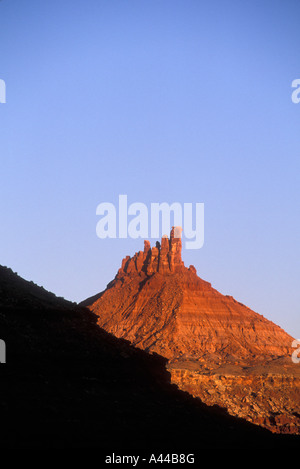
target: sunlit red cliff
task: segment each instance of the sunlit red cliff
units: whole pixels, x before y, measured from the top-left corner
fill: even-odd
[[[195,266],[185,267],[181,255],[182,246],[180,229],[173,228],[169,238],[165,236],[152,249],[148,240],[144,242],[144,250],[125,258],[115,278],[107,287],[105,291],[83,302],[92,311],[97,314],[99,325],[116,336],[128,339],[132,344],[149,352],[156,352],[168,358],[173,383],[210,403],[222,405],[233,413],[277,431],[286,432],[299,432],[300,420],[297,410],[300,402],[298,369],[291,363],[291,345],[293,338],[277,325],[229,296],[221,294],[208,283],[197,276]],[[219,383],[218,373],[224,381]]]

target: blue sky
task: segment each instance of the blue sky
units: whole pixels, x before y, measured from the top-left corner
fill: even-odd
[[[299,189],[300,157],[300,104],[292,104],[292,80],[300,77],[299,45],[300,39],[299,19],[300,5],[298,1],[177,0],[121,1],[85,0],[15,1],[1,0],[0,5],[0,79],[6,80],[7,104],[0,104],[1,169],[0,178],[0,263],[10,267],[21,275],[70,300],[79,301],[104,289],[119,267],[122,257],[143,248],[143,240],[100,240],[96,235],[96,206],[103,201],[117,203],[119,194],[128,194],[128,203],[175,202],[203,202],[205,206],[205,242],[202,249],[182,252],[185,263],[195,265],[199,275],[224,294],[229,294],[282,327],[294,337],[300,337]]]

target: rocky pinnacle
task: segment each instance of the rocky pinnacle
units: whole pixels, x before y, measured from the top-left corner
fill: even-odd
[[[182,227],[172,227],[169,239],[166,234],[162,237],[161,242],[156,242],[156,245],[151,248],[150,242],[147,240],[144,241],[144,251],[137,252],[133,257],[127,256],[123,259],[121,268],[119,269],[118,276],[131,273],[144,272],[149,275],[158,272],[164,274],[181,272],[186,269],[181,257],[182,245],[181,235],[182,231]],[[194,266],[190,266],[190,269],[195,270]]]

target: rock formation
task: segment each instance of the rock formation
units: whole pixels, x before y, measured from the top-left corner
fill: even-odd
[[[247,419],[266,426],[274,431],[299,432],[300,424],[300,415],[295,411],[300,402],[300,374],[298,368],[291,362],[292,344],[293,338],[278,326],[229,296],[222,295],[207,282],[198,277],[194,266],[185,267],[181,257],[181,231],[173,227],[169,239],[165,236],[152,249],[148,240],[144,242],[144,250],[124,259],[115,279],[108,285],[105,291],[82,303],[98,316],[98,324],[117,337],[128,339],[133,345],[148,351],[159,353],[169,360],[169,369],[174,383],[211,404],[222,405],[235,415],[239,415],[247,399],[250,403]],[[281,391],[276,377],[278,393],[286,397],[285,404],[267,404],[268,394],[264,395],[259,405],[255,405],[259,379],[254,380],[252,397],[242,391],[252,380],[246,377],[258,363],[260,367],[255,377],[261,377],[261,390],[263,394],[263,381],[271,383],[274,379],[273,374],[285,373]],[[233,375],[238,377],[234,385],[224,388],[224,394],[217,385],[216,375],[226,376]],[[229,403],[231,393],[237,393],[241,398],[234,401],[235,405]],[[293,384],[288,392],[289,376]],[[210,390],[210,394],[206,393],[205,387]],[[278,422],[285,422],[284,428]],[[278,359],[281,365],[278,369]]]
[[[130,345],[128,341],[117,339],[97,326],[95,315],[86,309],[57,297],[44,289],[19,277],[9,269],[0,266],[0,336],[7,345],[7,364],[0,364],[1,393],[0,397],[1,419],[0,437],[1,449],[67,449],[72,455],[74,448],[97,449],[97,456],[104,459],[109,454],[139,454],[145,457],[150,451],[154,453],[194,453],[197,461],[205,455],[209,456],[212,450],[228,448],[232,451],[242,447],[244,451],[255,448],[262,448],[270,453],[279,447],[285,451],[298,448],[298,439],[293,435],[276,435],[227,414],[220,409],[207,406],[170,383],[170,376],[165,367],[166,359],[157,355],[151,355]]]
[[[144,251],[137,252],[132,258],[128,256],[123,259],[121,267],[118,272],[117,278],[122,278],[126,274],[135,274],[144,272],[145,274],[150,275],[158,272],[159,273],[163,274],[183,272],[185,270],[183,262],[181,258],[182,243],[181,240],[181,229],[172,227],[170,238],[170,241],[165,234],[162,238],[161,243],[157,242],[155,247],[151,248],[150,242],[147,240],[144,241]]]

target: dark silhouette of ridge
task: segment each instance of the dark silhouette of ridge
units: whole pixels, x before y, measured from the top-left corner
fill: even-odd
[[[96,448],[100,450],[138,454],[162,451],[201,453],[211,449],[236,447],[273,449],[281,447],[285,449],[298,447],[299,439],[292,436],[276,435],[229,415],[217,407],[208,407],[170,383],[170,376],[165,367],[167,360],[156,354],[151,355],[134,347],[124,339],[117,339],[97,326],[97,317],[89,310],[57,297],[41,288],[20,278],[9,269],[0,266],[0,338],[6,342],[8,363],[0,365],[1,390],[0,395],[1,423],[0,448]]]

